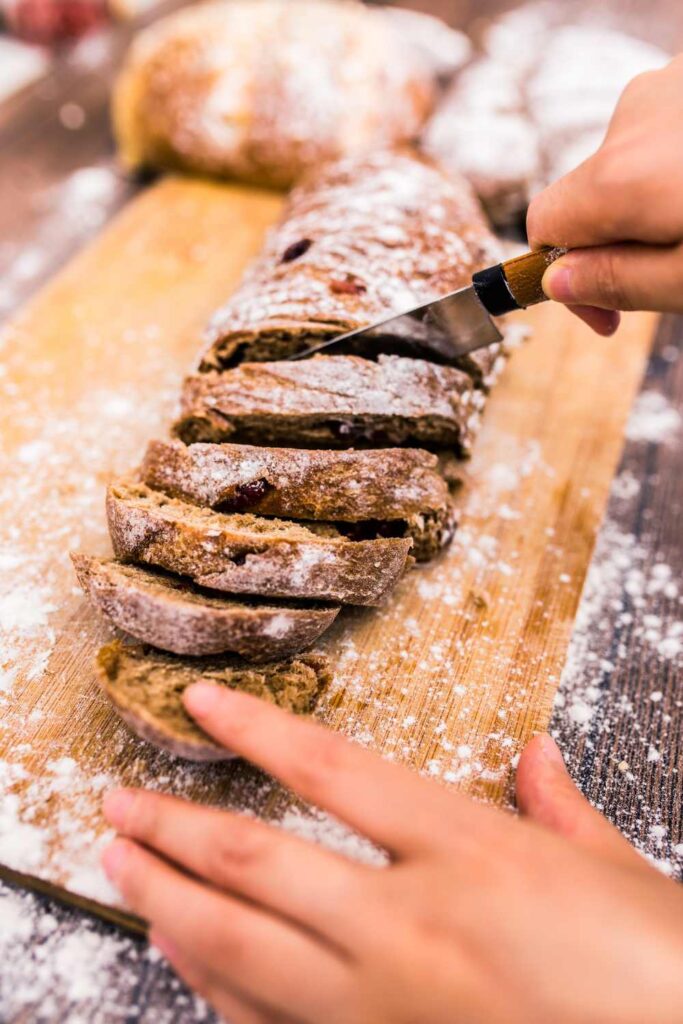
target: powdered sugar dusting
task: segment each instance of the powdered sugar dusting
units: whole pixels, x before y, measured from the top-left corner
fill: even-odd
[[[671,405],[665,396],[655,391],[644,391],[637,397],[626,428],[626,436],[628,440],[661,443],[674,440],[683,425],[683,418],[680,412]]]
[[[51,660],[58,643],[67,665],[90,643],[90,650],[107,631],[96,621],[83,626],[78,616],[83,597],[74,579],[68,551],[84,546],[98,552],[110,549],[103,512],[103,485],[108,473],[122,473],[138,455],[130,427],[132,411],[142,430],[150,434],[159,428],[165,396],[168,410],[177,388],[177,370],[162,367],[152,355],[145,357],[137,328],[118,338],[119,355],[134,349],[143,373],[146,358],[154,384],[135,399],[101,378],[96,386],[74,387],[74,381],[89,364],[92,349],[102,343],[91,331],[85,311],[73,309],[72,335],[60,338],[56,350],[42,345],[21,320],[6,327],[0,336],[4,372],[0,376],[0,417],[6,442],[0,454],[0,732],[4,739],[5,760],[0,761],[0,862],[53,877],[86,894],[107,900],[113,895],[97,864],[102,841],[95,829],[103,788],[114,780],[88,768],[88,755],[73,759],[69,730],[55,733],[53,723],[64,719],[60,701],[73,700],[71,723],[84,711],[80,692],[64,697]],[[89,174],[76,187],[78,195],[100,196],[108,178]],[[82,685],[92,701],[92,675],[89,664],[81,668]],[[20,387],[16,382],[29,380],[30,387]]]

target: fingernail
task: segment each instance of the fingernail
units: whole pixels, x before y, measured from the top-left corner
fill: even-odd
[[[192,685],[186,689],[183,695],[183,699],[186,707],[194,716],[200,717],[212,714],[222,696],[229,692],[211,684],[198,683]]]
[[[108,822],[116,828],[122,830],[127,822],[131,806],[136,797],[135,791],[124,789],[118,789],[106,793],[103,800],[103,809],[104,815]]]
[[[540,751],[543,758],[550,764],[557,767],[565,768],[565,763],[561,751],[551,736],[546,733],[537,738],[537,747]]]
[[[572,271],[570,267],[556,264],[550,266],[543,276],[542,285],[543,290],[550,299],[566,304],[575,302],[576,298],[572,286]]]
[[[125,840],[115,839],[104,851],[102,855],[102,865],[108,878],[115,884],[120,877],[130,852],[129,844]]]

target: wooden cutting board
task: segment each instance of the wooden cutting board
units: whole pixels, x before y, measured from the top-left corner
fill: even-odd
[[[89,248],[68,264],[5,332],[0,347],[0,768],[3,798],[0,814],[0,862],[102,900],[112,899],[96,866],[106,831],[99,812],[101,792],[116,782],[151,785],[199,799],[280,816],[288,799],[253,768],[238,764],[198,768],[163,756],[128,733],[99,694],[92,669],[95,651],[112,633],[90,609],[76,587],[67,551],[108,552],[102,498],[106,481],[137,462],[148,438],[163,431],[171,418],[182,378],[198,353],[200,331],[213,310],[229,295],[280,208],[280,198],[257,190],[167,178],[132,202]],[[319,713],[327,723],[391,757],[492,801],[507,800],[514,759],[529,736],[546,726],[564,662],[577,604],[620,449],[626,417],[642,373],[654,326],[652,315],[630,315],[616,339],[598,339],[565,311],[547,304],[528,314],[535,338],[516,353],[491,399],[461,499],[462,523],[455,544],[438,563],[410,572],[384,609],[345,611],[323,644],[336,666],[336,680]]]

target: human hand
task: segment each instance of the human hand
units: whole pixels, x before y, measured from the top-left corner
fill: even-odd
[[[574,250],[554,263],[546,273],[542,283],[548,297],[569,305],[601,334],[614,333],[619,317],[611,311],[632,309],[683,312],[683,78],[683,54],[662,69],[635,77],[622,94],[601,147],[593,156],[534,198],[528,210],[527,227],[530,244],[535,248],[542,245],[561,246]]]
[[[479,803],[389,762],[310,721],[299,719],[245,694],[201,684],[186,690],[187,709],[215,739],[271,772],[306,799],[325,808],[390,851],[390,864],[385,868],[356,863],[256,820],[146,791],[123,790],[107,795],[104,812],[121,835],[105,852],[104,866],[130,906],[152,924],[150,938],[188,982],[234,1024],[310,1022],[314,1024],[563,1024],[680,1024],[683,1001],[683,889],[650,866],[580,795],[567,775],[558,749],[548,736],[534,738],[522,755],[516,779],[521,818]]]

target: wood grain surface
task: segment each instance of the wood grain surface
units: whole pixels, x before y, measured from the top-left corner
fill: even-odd
[[[137,460],[147,439],[167,426],[183,374],[196,357],[200,327],[228,294],[280,208],[277,196],[239,187],[167,178],[138,198],[34,300],[5,333],[0,432],[5,486],[0,497],[0,543],[38,551],[36,594],[49,584],[50,655],[19,647],[18,673],[7,695],[0,739],[1,756],[24,773],[17,784],[18,812],[46,835],[40,858],[15,867],[88,892],[103,824],[98,811],[101,787],[116,781],[149,784],[211,802],[241,806],[269,815],[282,811],[288,799],[244,764],[197,768],[164,757],[130,735],[98,693],[92,670],[93,653],[110,632],[75,589],[67,555],[69,545],[96,552],[108,550],[101,502],[105,481]],[[462,523],[454,546],[435,564],[409,573],[384,609],[345,611],[323,644],[336,666],[336,681],[320,712],[332,727],[435,777],[496,801],[505,800],[515,755],[531,733],[546,726],[568,644],[579,596],[621,447],[624,423],[645,364],[655,319],[647,314],[631,315],[616,339],[598,341],[567,312],[545,304],[523,316],[534,328],[534,339],[515,354],[490,402],[462,494]],[[52,786],[40,800],[31,781],[48,779],[67,763],[68,784]],[[31,479],[30,507],[24,490]]]

